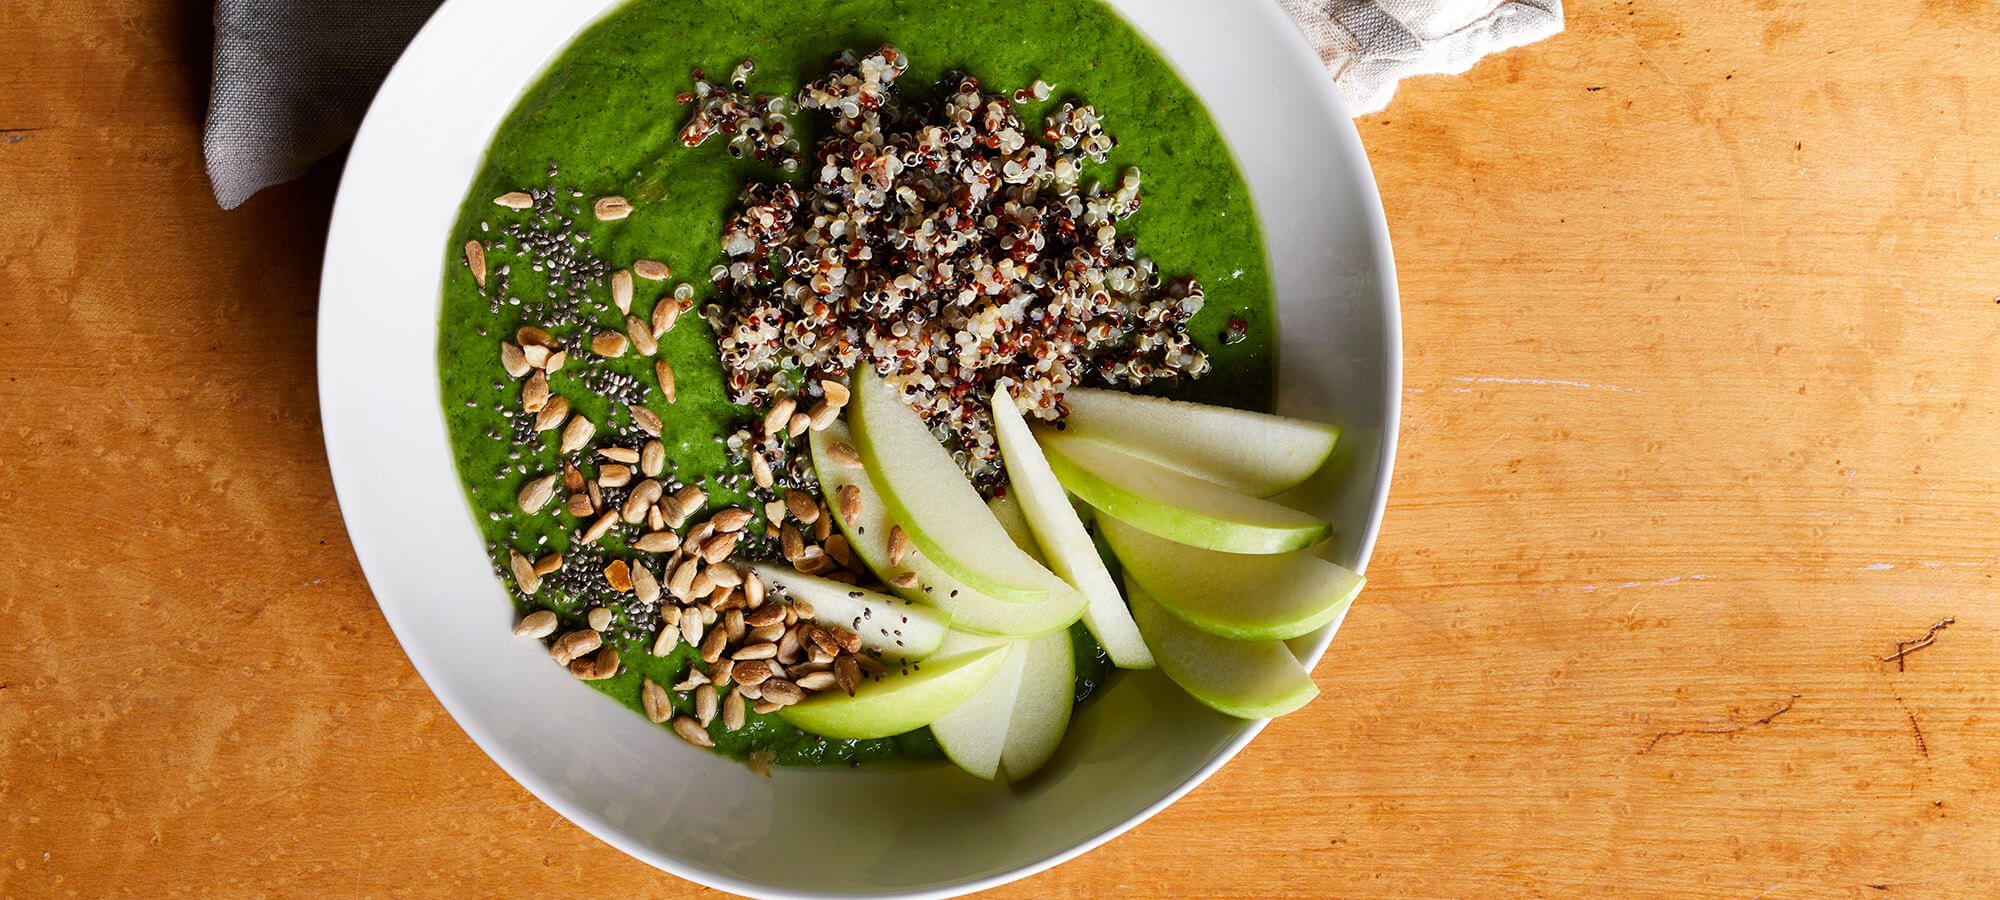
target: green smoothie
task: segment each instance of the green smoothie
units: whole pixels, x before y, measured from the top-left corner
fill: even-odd
[[[1109,184],[1128,166],[1145,171],[1144,207],[1120,227],[1163,272],[1194,275],[1206,289],[1206,305],[1188,326],[1214,365],[1210,375],[1166,391],[1173,396],[1260,410],[1270,406],[1275,369],[1272,296],[1259,230],[1247,189],[1207,111],[1154,49],[1109,8],[1090,0],[635,0],[585,31],[524,96],[498,131],[464,204],[447,256],[439,353],[444,407],[460,474],[499,575],[506,582],[509,548],[531,556],[569,550],[584,522],[562,510],[527,517],[516,510],[516,495],[531,475],[556,469],[562,460],[554,431],[517,444],[509,411],[520,407],[521,383],[504,373],[495,347],[518,326],[541,324],[523,314],[550,291],[549,277],[495,242],[486,265],[508,269],[506,292],[482,292],[460,256],[466,240],[491,240],[521,214],[494,205],[493,198],[512,191],[556,188],[565,212],[573,206],[578,250],[605,260],[659,259],[674,269],[669,280],[637,282],[634,309],[644,310],[682,281],[693,285],[695,310],[710,299],[709,268],[722,259],[717,238],[747,180],[799,179],[756,161],[732,159],[715,144],[686,149],[675,138],[689,113],[677,100],[699,68],[716,78],[745,56],[756,59],[755,91],[784,96],[823,73],[835,54],[893,43],[911,59],[901,90],[922,93],[950,69],[977,75],[992,92],[1011,92],[1040,80],[1055,86],[1047,101],[1020,104],[1024,121],[1068,99],[1094,104],[1119,142],[1108,161],[1086,173]],[[677,374],[677,402],[653,405],[676,476],[708,489],[710,507],[758,502],[714,478],[730,469],[722,438],[753,413],[727,401],[712,331],[692,312],[659,341]],[[941,757],[927,729],[877,741],[831,741],[800,732],[772,715],[753,715],[741,731],[710,730],[720,753],[784,766]],[[696,654],[685,644],[664,658],[646,652],[653,642],[619,615],[606,638],[620,649],[623,672],[589,685],[638,710],[642,678],[667,686],[682,680]],[[549,378],[550,387],[595,423],[629,421],[604,394],[603,374],[573,363]],[[1077,625],[1078,702],[1115,675],[1085,629]],[[604,598],[545,587],[533,600],[576,629]],[[591,197],[630,196],[637,208],[628,218],[602,223],[591,218]],[[649,383],[652,360],[629,355],[591,365]],[[638,555],[610,535],[593,551],[606,559]],[[599,324],[615,331],[620,321],[607,315]]]

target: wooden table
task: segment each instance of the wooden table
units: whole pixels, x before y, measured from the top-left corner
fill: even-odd
[[[1241,758],[1168,812],[1082,859],[996,893],[1008,897],[1592,895],[1994,896],[2000,889],[2000,10],[1987,0],[1885,0],[1858,11],[1818,0],[1572,4],[1566,35],[1479,65],[1467,78],[1420,80],[1362,125],[1398,244],[1408,357],[1402,454],[1370,588],[1317,674],[1327,696],[1269,729]],[[696,893],[573,828],[501,773],[445,715],[391,638],[348,549],[322,453],[312,379],[316,277],[334,167],[224,214],[211,201],[198,149],[208,50],[206,2],[9,0],[0,39],[0,549],[0,896],[139,894],[551,894],[599,884],[663,895]],[[1954,623],[1899,664],[1881,659],[1942,620]]]

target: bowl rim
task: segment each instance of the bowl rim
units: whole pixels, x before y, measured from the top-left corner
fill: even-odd
[[[1315,79],[1313,91],[1323,114],[1334,120],[1335,155],[1357,168],[1347,174],[1360,179],[1356,214],[1367,222],[1376,289],[1356,300],[1381,306],[1383,397],[1382,457],[1370,493],[1367,520],[1356,546],[1357,571],[1365,571],[1383,523],[1399,440],[1403,355],[1399,289],[1387,221],[1372,169],[1349,111],[1329,78]],[[586,832],[635,859],[690,882],[748,897],[805,898],[819,895],[761,884],[672,857],[630,836],[551,788],[517,759],[511,749],[426,674],[441,663],[414,636],[404,634],[378,598],[378,608],[414,668],[457,726],[503,771],[540,801]],[[1194,790],[1241,752],[1271,721],[1266,719],[1249,722],[1202,766],[1150,804],[1062,850],[1011,868],[934,887],[868,894],[888,898],[949,898],[990,889],[1043,872],[1095,849],[1144,822]],[[353,140],[356,147],[375,141],[385,126],[376,114],[386,96],[410,77],[410,60],[445,39],[449,13],[470,0],[445,0],[426,22],[388,72]],[[347,424],[336,420],[325,393],[338,351],[325,327],[317,327],[316,345],[322,427],[336,500],[359,493],[336,436]],[[1296,63],[1319,69],[1324,63],[1276,2],[1252,2],[1240,10],[1283,36],[1276,50]],[[346,230],[361,226],[350,223],[347,172],[362,155],[350,153],[329,222],[325,255],[330,258]],[[1321,661],[1338,630],[1338,620],[1303,648],[1303,661],[1309,672]],[[617,11],[624,3],[613,3],[552,46],[549,62],[601,17]],[[352,534],[343,503],[343,520],[365,579],[370,565]],[[330,266],[321,275],[322,299],[334,288]]]

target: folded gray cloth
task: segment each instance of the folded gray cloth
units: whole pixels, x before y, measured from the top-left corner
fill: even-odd
[[[258,190],[296,177],[352,137],[377,87],[403,49],[440,0],[217,0],[213,85],[204,141],[208,170],[219,204],[234,209]],[[1384,107],[1400,78],[1415,74],[1463,72],[1481,56],[1546,37],[1562,29],[1561,0],[1278,0],[1318,50],[1356,114]]]
[[[218,0],[215,12],[214,76],[204,138],[207,169],[218,201],[224,209],[235,208],[262,188],[296,178],[315,162],[337,150],[353,136],[377,88],[406,45],[438,5],[439,0]]]

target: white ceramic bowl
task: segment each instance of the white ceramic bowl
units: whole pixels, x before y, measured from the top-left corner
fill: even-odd
[[[456,721],[508,773],[563,815],[619,849],[679,876],[723,890],[765,897],[849,895],[952,896],[1021,878],[1098,846],[1173,802],[1234,756],[1263,726],[1207,712],[1154,672],[1129,674],[1081,711],[1049,769],[1017,789],[978,782],[943,764],[895,770],[782,770],[770,779],[686,745],[551,665],[539,645],[511,637],[512,611],[491,573],[449,453],[436,368],[442,261],[458,207],[498,123],[551,59],[616,0],[450,0],[418,35],[383,86],[352,149],[332,219],[319,314],[320,394],[329,461],[352,543],[383,612],[409,657]],[[1346,436],[1336,473],[1299,497],[1339,525],[1327,556],[1356,569],[1365,564],[1384,507],[1396,434],[1400,373],[1399,323],[1392,261],[1381,207],[1359,140],[1317,59],[1273,1],[1117,0],[1112,4],[1157,45],[1209,106],[1247,177],[1264,226],[1281,316],[1280,410],[1342,424]],[[1303,659],[1318,661],[1339,622],[1294,643]],[[1303,715],[1339,715],[1320,706]]]

